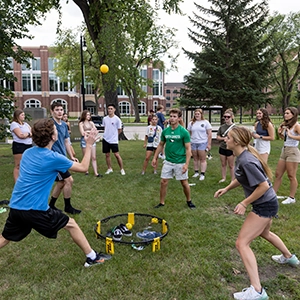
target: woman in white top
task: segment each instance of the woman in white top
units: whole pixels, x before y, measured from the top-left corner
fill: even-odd
[[[296,175],[299,162],[300,164],[300,152],[298,146],[300,139],[300,125],[298,122],[298,109],[293,107],[287,107],[284,112],[284,122],[282,122],[278,129],[279,136],[284,140],[284,146],[281,153],[277,166],[275,176],[274,189],[276,194],[281,184],[283,175],[286,170],[290,183],[290,193],[288,198],[281,203],[286,204],[291,204],[296,202],[295,198],[296,190],[297,192],[298,183]]]
[[[193,177],[199,177],[199,168],[200,170],[200,175],[199,180],[205,180],[205,172],[207,168],[206,151],[211,151],[212,131],[212,126],[208,121],[204,119],[204,115],[202,109],[195,109],[192,121],[188,125],[188,130],[191,136],[191,147],[194,164],[194,169],[195,173]]]
[[[81,134],[81,138],[80,147],[81,145],[83,155],[85,155],[86,147],[85,136],[88,136],[90,132],[93,128],[96,128],[95,124],[91,121],[91,116],[89,111],[88,110],[84,110],[81,115],[79,122],[79,129]],[[102,177],[102,175],[98,173],[97,167],[96,154],[96,143],[94,143],[92,147],[91,156],[92,166],[96,177]],[[86,172],[86,176],[90,173]]]
[[[11,125],[10,124],[10,129],[13,139],[12,147],[12,151],[14,156],[14,168],[13,172],[14,178],[15,183],[19,175],[19,170],[21,158],[24,151],[29,148],[32,147],[32,139],[31,128],[29,124],[25,122],[24,123],[25,118],[25,114],[22,109],[17,109],[14,113]]]
[[[153,115],[151,121],[150,119],[150,124],[147,128],[144,140],[144,144],[143,147],[146,148],[146,154],[145,159],[143,165],[142,173],[140,174],[144,175],[150,159],[153,153],[155,153],[156,149],[159,145],[162,131],[162,129],[158,124],[157,126],[158,121],[158,117],[155,115]],[[154,168],[154,174],[157,174],[157,171],[158,159]]]
[[[257,121],[254,125],[254,131],[252,135],[255,140],[255,144],[254,146],[263,159],[267,162],[270,151],[271,150],[270,141],[273,141],[275,137],[274,127],[271,121],[267,110],[263,108],[259,108],[256,113]]]

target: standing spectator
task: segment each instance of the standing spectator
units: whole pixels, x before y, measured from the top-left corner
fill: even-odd
[[[28,123],[24,122],[25,118],[25,114],[23,110],[19,109],[14,111],[12,122],[11,121],[10,129],[13,139],[12,147],[12,151],[14,158],[14,167],[13,174],[15,183],[17,180],[19,175],[20,161],[25,150],[32,147],[31,128]]]
[[[163,111],[164,110],[164,106],[160,105],[157,108],[156,114],[158,118],[158,123],[157,123],[162,129],[163,131],[164,129],[166,124],[168,123],[166,119],[165,118]],[[161,151],[161,152],[158,157],[162,159],[165,159],[164,150],[163,148]]]
[[[78,162],[78,160],[74,157],[70,147],[69,138],[68,128],[66,123],[62,121],[63,112],[64,112],[62,104],[58,102],[53,102],[50,109],[55,126],[58,132],[58,137],[56,141],[52,147],[52,151],[53,151],[65,156],[66,156],[67,152],[71,160]],[[65,206],[64,211],[71,214],[78,214],[82,211],[75,208],[71,205],[71,197],[73,181],[73,177],[68,170],[65,172],[59,172],[55,181],[57,182],[52,191],[52,196],[50,200],[49,205],[52,209],[56,209],[55,204],[61,192],[63,192]]]
[[[108,114],[103,120],[104,132],[102,144],[103,146],[103,153],[105,154],[107,166],[108,168],[105,174],[109,174],[113,172],[112,166],[111,162],[110,151],[112,151],[117,160],[120,170],[121,175],[125,175],[125,171],[123,167],[123,162],[121,157],[119,153],[119,149],[118,145],[119,141],[119,135],[122,131],[122,123],[119,117],[114,114],[116,109],[114,104],[108,104],[107,109]]]
[[[70,136],[71,134],[71,126],[69,121],[68,120],[68,115],[65,113],[64,112],[62,120],[66,123],[68,127],[68,132]],[[76,154],[75,151],[72,145],[70,137],[69,136],[69,141],[71,150],[72,152],[72,154],[75,158]]]
[[[179,124],[183,112],[175,108],[170,110],[170,126],[163,130],[160,142],[154,155],[152,162],[152,166],[155,167],[157,163],[158,156],[165,145],[165,150],[166,158],[163,165],[161,173],[160,194],[160,203],[154,207],[157,208],[165,206],[165,199],[167,191],[168,181],[174,177],[181,182],[186,199],[189,208],[194,209],[195,205],[191,202],[190,187],[188,181],[188,168],[191,156],[190,136],[187,130]]]
[[[86,146],[85,137],[89,135],[91,130],[94,128],[96,129],[96,128],[95,124],[91,121],[91,116],[89,111],[88,110],[84,110],[81,115],[79,122],[79,129],[81,136],[80,147],[81,145],[83,155],[84,155],[86,150]],[[96,156],[96,142],[95,142],[92,147],[91,156],[92,165],[94,173],[96,177],[102,177],[102,175],[98,173],[98,170]],[[85,174],[86,176],[90,173],[86,172]]]
[[[146,148],[146,156],[143,165],[142,175],[144,175],[146,171],[147,166],[151,156],[156,150],[158,145],[159,145],[162,132],[162,128],[158,125],[157,126],[158,119],[156,115],[154,115],[151,120],[151,125],[148,126],[147,129],[144,141],[144,143],[143,147]],[[157,166],[158,162],[154,167],[154,174],[157,174]]]
[[[291,204],[296,202],[295,195],[297,190],[298,184],[297,177],[296,177],[298,166],[300,162],[300,153],[298,148],[300,137],[300,125],[298,122],[298,109],[293,107],[287,107],[284,112],[284,122],[282,122],[278,129],[278,131],[280,138],[284,139],[284,146],[282,149],[280,157],[277,166],[275,174],[274,190],[277,193],[282,181],[283,174],[287,171],[287,175],[290,182],[290,192],[289,196],[286,200],[282,201],[282,204]]]
[[[270,141],[273,141],[275,137],[274,127],[271,121],[267,110],[263,108],[259,108],[256,113],[257,121],[254,126],[254,131],[252,135],[255,140],[254,145],[255,143],[255,147],[258,152],[266,162],[268,161],[268,157],[270,153],[271,148],[270,143]]]
[[[69,169],[76,172],[85,172],[88,168],[90,157],[90,151],[86,152],[81,163],[72,161],[60,154],[51,151],[52,146],[58,138],[58,133],[53,121],[48,119],[40,119],[33,126],[33,140],[37,146],[30,149],[24,153],[20,168],[20,176],[14,188],[10,201],[10,211],[0,239],[0,248],[4,247],[11,241],[17,242],[23,239],[34,229],[42,235],[48,238],[55,239],[59,230],[63,228],[67,230],[74,241],[87,257],[84,266],[88,267],[102,263],[112,256],[95,252],[91,247],[84,234],[74,219],[70,218],[59,210],[54,210],[48,206],[48,198],[53,184],[58,172],[64,173]],[[86,140],[87,145],[89,151],[98,133],[94,130]]]
[[[191,147],[194,164],[194,173],[193,177],[195,178],[199,176],[199,168],[201,173],[199,179],[201,181],[205,179],[205,174],[207,167],[206,152],[211,151],[212,133],[212,127],[210,123],[206,119],[205,121],[204,115],[202,109],[197,109],[194,111],[194,115],[191,122],[189,123],[187,128],[190,133],[191,137]]]
[[[226,110],[223,116],[224,120],[225,123],[220,126],[217,133],[217,139],[220,143],[219,148],[219,152],[221,164],[221,175],[222,177],[219,183],[225,182],[226,178],[227,164],[230,172],[231,180],[232,181],[233,181],[235,177],[234,176],[234,158],[232,150],[227,149],[227,146],[225,140],[228,133],[231,128],[236,125],[233,122],[233,113],[231,109],[227,109],[229,110]]]
[[[250,279],[251,286],[245,289],[241,292],[234,293],[234,299],[268,299],[267,293],[261,286],[256,258],[250,246],[251,242],[257,237],[260,236],[269,242],[283,254],[272,256],[272,259],[276,262],[293,266],[299,265],[299,261],[297,257],[290,252],[280,238],[270,230],[272,222],[272,218],[276,216],[278,211],[278,202],[276,194],[271,184],[272,174],[271,170],[267,164],[257,152],[250,144],[252,138],[252,134],[247,128],[235,126],[229,132],[225,140],[229,150],[232,150],[236,157],[235,176],[236,179],[230,183],[227,187],[218,190],[214,195],[216,198],[241,185],[244,190],[245,198],[235,206],[234,213],[240,215],[244,215],[248,205],[252,204],[252,210],[247,216],[242,226],[236,241],[236,247],[242,259]]]
[[[148,116],[147,120],[148,126],[149,126],[153,117],[155,113],[153,109],[150,109],[149,113],[150,112],[150,114]]]

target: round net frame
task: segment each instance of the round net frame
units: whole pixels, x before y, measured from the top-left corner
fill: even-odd
[[[115,243],[126,245],[145,246],[152,244],[152,250],[155,251],[160,249],[160,241],[164,239],[167,235],[169,231],[169,227],[167,222],[163,219],[157,216],[151,214],[137,213],[124,213],[110,216],[98,221],[94,228],[97,238],[106,239],[106,249],[108,253],[112,253],[115,251],[110,249],[114,242]],[[132,232],[132,236],[127,236],[123,235],[121,240],[113,240],[113,232],[114,228],[121,224],[127,225],[125,224],[130,223],[133,227],[129,230]],[[160,234],[158,237],[150,239],[141,239],[136,236],[136,232],[141,232],[144,230],[154,231]]]

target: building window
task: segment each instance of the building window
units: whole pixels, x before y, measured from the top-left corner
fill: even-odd
[[[49,86],[50,92],[66,92],[71,91],[70,85],[68,82],[64,82],[60,81],[60,78],[58,77],[53,73],[51,74],[50,72],[49,77]]]
[[[146,103],[142,101],[138,104],[139,110],[139,114],[144,115],[146,114]]]
[[[41,106],[41,102],[39,100],[33,99],[28,99],[30,100],[26,100],[24,103],[24,108],[40,108]]]
[[[166,100],[170,100],[170,96],[168,96],[167,95]]]
[[[22,90],[25,91],[31,91],[31,78],[30,74],[22,74]]]
[[[94,94],[94,84],[92,82],[88,82],[87,84],[86,82],[85,90],[85,94]]]
[[[126,101],[123,101],[119,103],[119,106],[120,114],[127,115],[131,114],[130,113],[130,103]]]
[[[0,79],[0,86],[6,89],[8,89],[12,91],[14,91],[14,81],[12,81]]]
[[[171,106],[171,104],[170,103],[166,103],[166,108],[170,108]]]
[[[144,81],[146,84],[147,80],[147,67],[145,66],[144,65],[143,69],[140,70],[140,76],[144,79],[143,83]],[[144,83],[141,87],[142,91],[146,93],[147,93],[147,85],[145,84],[144,86]]]
[[[126,95],[124,91],[121,86],[118,86],[117,88],[117,92],[118,96],[126,96]]]
[[[153,95],[160,96],[164,95],[163,94],[163,73],[158,69],[153,69],[152,77],[153,79]]]
[[[156,112],[157,111],[158,103],[157,101],[153,101],[153,110]]]
[[[41,75],[39,74],[34,74],[30,73],[28,74],[22,74],[22,90],[26,92],[30,92],[41,91]]]
[[[166,94],[170,94],[170,90],[168,88],[166,91]]]
[[[67,101],[66,101],[62,99],[56,99],[52,101],[51,102],[50,106],[53,102],[56,102],[61,103],[64,110],[64,112],[66,112],[67,114],[68,110],[68,105]]]
[[[176,96],[174,96],[173,99],[173,101],[176,101],[178,97]]]
[[[31,59],[28,60],[29,66],[28,68],[26,64],[23,64],[21,65],[22,71],[41,71],[41,66],[40,59],[38,56],[37,58]]]

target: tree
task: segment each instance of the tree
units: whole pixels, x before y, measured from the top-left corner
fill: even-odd
[[[54,0],[32,1],[3,0],[5,1],[1,1],[0,16],[0,78],[0,119],[11,118],[14,107],[14,94],[7,88],[3,86],[4,81],[8,82],[16,80],[12,74],[6,71],[11,70],[11,61],[13,59],[19,63],[27,63],[28,58],[32,57],[31,53],[22,49],[21,47],[16,44],[15,40],[25,38],[32,38],[26,26],[29,25],[39,25],[40,23],[39,18],[53,7],[58,9],[60,8],[59,1]],[[8,126],[2,124],[0,127],[0,139],[8,135]]]
[[[185,77],[185,84],[187,88],[182,91],[181,105],[221,105],[224,109],[228,107],[236,108],[242,106],[250,106],[259,105],[268,101],[268,95],[263,92],[268,83],[268,78],[271,61],[270,52],[267,48],[268,36],[264,35],[267,25],[265,21],[268,14],[267,0],[251,5],[253,0],[209,0],[213,5],[208,8],[195,4],[200,14],[194,13],[194,18],[189,18],[196,30],[189,29],[189,37],[201,48],[201,52],[193,52],[183,49],[187,56],[193,61],[195,66],[190,74]]]
[[[297,106],[298,102],[297,85],[296,85],[299,79],[300,71],[300,37],[299,33],[300,21],[300,12],[296,13],[291,13],[287,15],[283,15],[276,13],[272,19],[268,30],[271,35],[270,47],[274,48],[274,55],[273,66],[271,74],[274,84],[271,86],[274,93],[275,100],[283,110],[290,105],[291,101],[294,101],[293,105]]]

